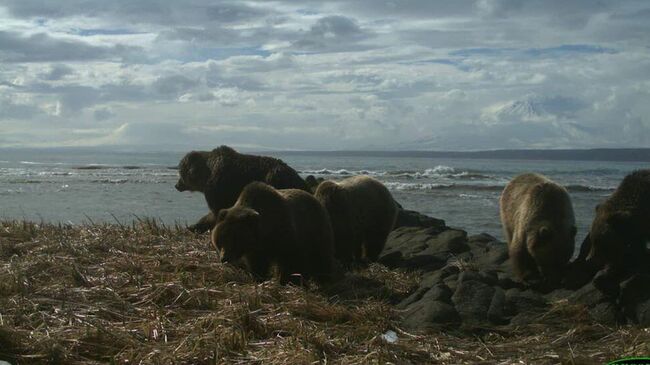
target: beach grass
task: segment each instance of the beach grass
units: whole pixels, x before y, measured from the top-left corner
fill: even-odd
[[[60,225],[15,221],[0,222],[0,358],[14,364],[47,363],[74,364],[112,363],[147,364],[305,364],[324,363],[339,364],[391,363],[400,364],[551,363],[584,364],[601,363],[622,357],[650,355],[650,330],[631,326],[607,327],[593,321],[585,308],[558,301],[532,325],[486,328],[436,328],[426,332],[410,332],[400,325],[401,312],[392,305],[417,288],[419,275],[374,264],[352,270],[336,283],[321,287],[311,282],[303,286],[281,286],[275,281],[258,282],[240,268],[219,263],[217,254],[210,249],[208,235],[196,235],[180,227],[169,227],[151,219],[139,219],[132,223]]]

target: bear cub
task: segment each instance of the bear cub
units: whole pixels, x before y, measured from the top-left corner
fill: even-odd
[[[331,224],[326,211],[314,197],[305,191],[294,189],[277,190],[271,186],[260,182],[252,182],[245,187],[232,208],[222,209],[217,216],[217,223],[212,231],[211,238],[213,246],[220,252],[222,262],[233,262],[242,258],[247,268],[259,279],[268,279],[272,265],[277,265],[282,285],[289,282],[295,274],[299,274],[305,279],[312,279],[323,283],[331,278],[333,267],[333,241]]]
[[[515,177],[506,186],[500,198],[500,216],[505,236],[508,243],[509,254],[515,275],[524,282],[531,282],[543,280],[555,284],[561,279],[567,264],[574,252],[576,229],[574,214],[570,198],[566,189],[542,175],[531,173],[527,173]]]
[[[325,181],[319,184],[314,195],[328,211],[334,232],[335,256],[343,262],[359,261],[364,258],[370,261],[376,261],[383,249],[387,238],[394,226],[397,216],[397,205],[388,189],[380,182],[369,176],[362,175],[348,178],[339,182]]]
[[[193,231],[200,233],[205,232],[213,228],[216,222],[216,215],[221,209],[230,207],[234,204],[243,188],[249,183],[255,181],[264,182],[278,189],[294,188],[308,191],[308,187],[296,171],[281,160],[272,157],[242,154],[227,146],[221,146],[211,151],[193,151],[186,154],[179,163],[179,173],[180,177],[175,187],[179,191],[198,191],[203,193],[210,209],[210,213],[201,218],[198,222],[188,228]]]

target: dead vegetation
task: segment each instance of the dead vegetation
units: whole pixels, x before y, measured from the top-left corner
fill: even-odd
[[[232,266],[220,264],[205,235],[197,236],[179,227],[165,227],[152,220],[139,220],[130,226],[89,224],[78,226],[35,224],[27,222],[0,222],[0,358],[15,364],[42,363],[171,363],[204,364],[234,363],[250,364],[369,363],[435,363],[448,364],[471,363],[596,363],[626,356],[650,354],[650,330],[631,327],[609,328],[593,322],[584,308],[559,302],[534,325],[516,328],[463,329],[447,328],[424,333],[409,333],[400,327],[400,313],[390,305],[416,288],[417,275],[374,265],[348,273],[342,281],[325,288],[282,286],[273,281],[257,283],[246,273]],[[397,342],[391,343],[381,336],[389,330],[397,333]]]

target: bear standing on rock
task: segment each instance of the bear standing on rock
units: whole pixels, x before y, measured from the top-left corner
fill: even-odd
[[[217,223],[211,234],[212,243],[221,253],[222,262],[231,262],[243,258],[248,269],[257,277],[261,279],[267,278],[272,264],[276,264],[279,271],[281,284],[288,283],[292,274],[301,274],[304,279],[312,278],[320,282],[326,281],[331,277],[333,266],[333,244],[332,229],[327,212],[312,195],[301,190],[295,189],[277,190],[266,184],[254,181],[246,186],[233,207],[221,210],[217,217]]]
[[[650,236],[650,170],[640,170],[627,175],[613,194],[604,202],[596,207],[596,215],[592,223],[589,239],[591,245],[587,261],[598,267],[605,267],[610,271],[614,271],[618,273],[623,269],[635,270],[639,268],[647,269],[650,265],[649,253],[646,246]]]
[[[178,191],[199,191],[203,193],[211,211],[195,224],[189,227],[190,230],[200,233],[205,232],[213,228],[216,222],[216,215],[221,209],[230,207],[234,204],[243,188],[249,183],[255,181],[264,182],[278,189],[294,188],[308,191],[307,186],[297,172],[282,161],[271,157],[242,154],[227,146],[221,146],[211,151],[192,151],[185,155],[179,163],[179,181],[175,186]]]
[[[323,181],[316,190],[315,196],[328,211],[332,224],[334,235],[336,257],[345,262],[360,260],[365,252],[365,258],[371,261],[376,261],[384,246],[387,238],[395,223],[397,215],[397,205],[387,188],[380,182],[368,176],[361,175],[345,179],[338,183],[331,181]]]
[[[516,177],[507,184],[500,198],[500,216],[508,246],[510,259],[512,263],[515,275],[522,281],[534,281],[540,279],[545,279],[551,283],[559,279],[574,251],[576,229],[573,209],[567,190],[561,186],[541,175],[532,173],[526,173]]]

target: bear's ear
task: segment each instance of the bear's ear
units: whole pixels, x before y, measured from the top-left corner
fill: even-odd
[[[228,154],[233,154],[237,152],[232,148],[226,145],[222,145],[212,150],[213,153]]]
[[[254,209],[250,208],[245,208],[241,210],[239,217],[244,220],[252,222],[256,222],[259,221],[260,216],[259,212]]]
[[[539,228],[538,233],[538,237],[543,240],[548,239],[551,237],[551,230],[550,228],[546,226],[543,226]]]
[[[603,204],[597,204],[594,210],[596,211],[594,212],[597,212],[601,209],[602,205]]]
[[[571,237],[575,238],[575,237],[577,234],[577,228],[576,226],[572,226],[570,229],[570,233]]]
[[[189,153],[188,153],[186,157],[188,162],[191,164],[201,163],[205,160],[204,156],[199,152],[197,151],[193,151]]]

